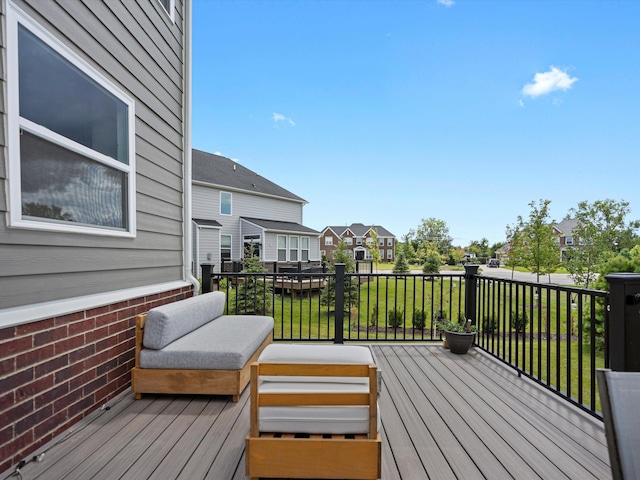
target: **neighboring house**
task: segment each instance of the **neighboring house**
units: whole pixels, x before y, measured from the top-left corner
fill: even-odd
[[[578,222],[576,219],[565,219],[560,222],[553,225],[553,233],[557,236],[556,241],[558,243],[560,250],[560,261],[564,261],[568,249],[574,248],[580,245],[584,245],[583,239],[576,237],[573,232]]]
[[[0,156],[0,378],[0,472],[26,458],[54,436],[129,387],[134,357],[134,316],[150,308],[191,295],[198,282],[191,275],[190,178],[190,117],[189,104],[191,21],[191,2],[178,0],[81,1],[0,0],[2,67]]]
[[[213,271],[220,272],[221,261],[242,260],[249,250],[265,262],[317,262],[321,260],[320,253],[319,232],[303,225],[303,207],[307,201],[228,158],[194,149],[193,154],[193,245],[193,270],[199,277],[201,263],[214,263]]]
[[[383,227],[374,225],[368,226],[361,223],[354,223],[349,226],[327,226],[322,230],[321,243],[321,255],[329,260],[333,260],[333,253],[336,249],[341,238],[344,239],[347,249],[355,260],[368,260],[372,259],[370,251],[373,240],[372,235],[372,231],[376,232],[378,239],[378,249],[380,253],[380,259],[384,262],[395,262],[395,253],[396,239],[394,235]]]

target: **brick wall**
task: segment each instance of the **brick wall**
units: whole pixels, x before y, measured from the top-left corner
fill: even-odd
[[[26,458],[57,435],[130,386],[132,368],[134,364],[134,343],[135,315],[146,312],[151,308],[192,296],[192,288],[184,288],[67,315],[8,328],[0,329],[0,428],[0,473]]]

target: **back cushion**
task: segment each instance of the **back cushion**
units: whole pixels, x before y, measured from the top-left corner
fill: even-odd
[[[150,310],[145,323],[143,342],[144,347],[154,349],[160,349],[177,339],[222,315],[225,304],[225,296],[223,292],[216,291],[164,305]]]

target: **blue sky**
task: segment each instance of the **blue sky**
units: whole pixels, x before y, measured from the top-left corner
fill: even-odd
[[[304,208],[304,225],[316,229],[359,222],[384,226],[399,238],[430,216],[445,220],[457,246],[486,237],[491,243],[504,240],[506,226],[529,214],[528,202],[550,199],[552,218],[559,222],[577,202],[610,199],[630,201],[631,219],[640,219],[640,1],[551,0],[273,1],[193,0],[193,147],[227,156],[309,201]]]

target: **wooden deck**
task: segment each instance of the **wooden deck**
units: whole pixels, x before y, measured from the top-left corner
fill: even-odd
[[[374,352],[383,371],[383,386],[380,403],[383,432],[383,480],[406,480],[462,478],[572,479],[611,478],[603,425],[478,351],[463,355],[453,355],[439,345],[375,345]],[[249,428],[248,388],[235,405],[227,397],[147,396],[137,402],[129,392],[110,403],[110,408],[97,412],[44,448],[45,456],[41,462],[30,462],[21,471],[23,479],[189,479],[244,480],[244,440]]]

